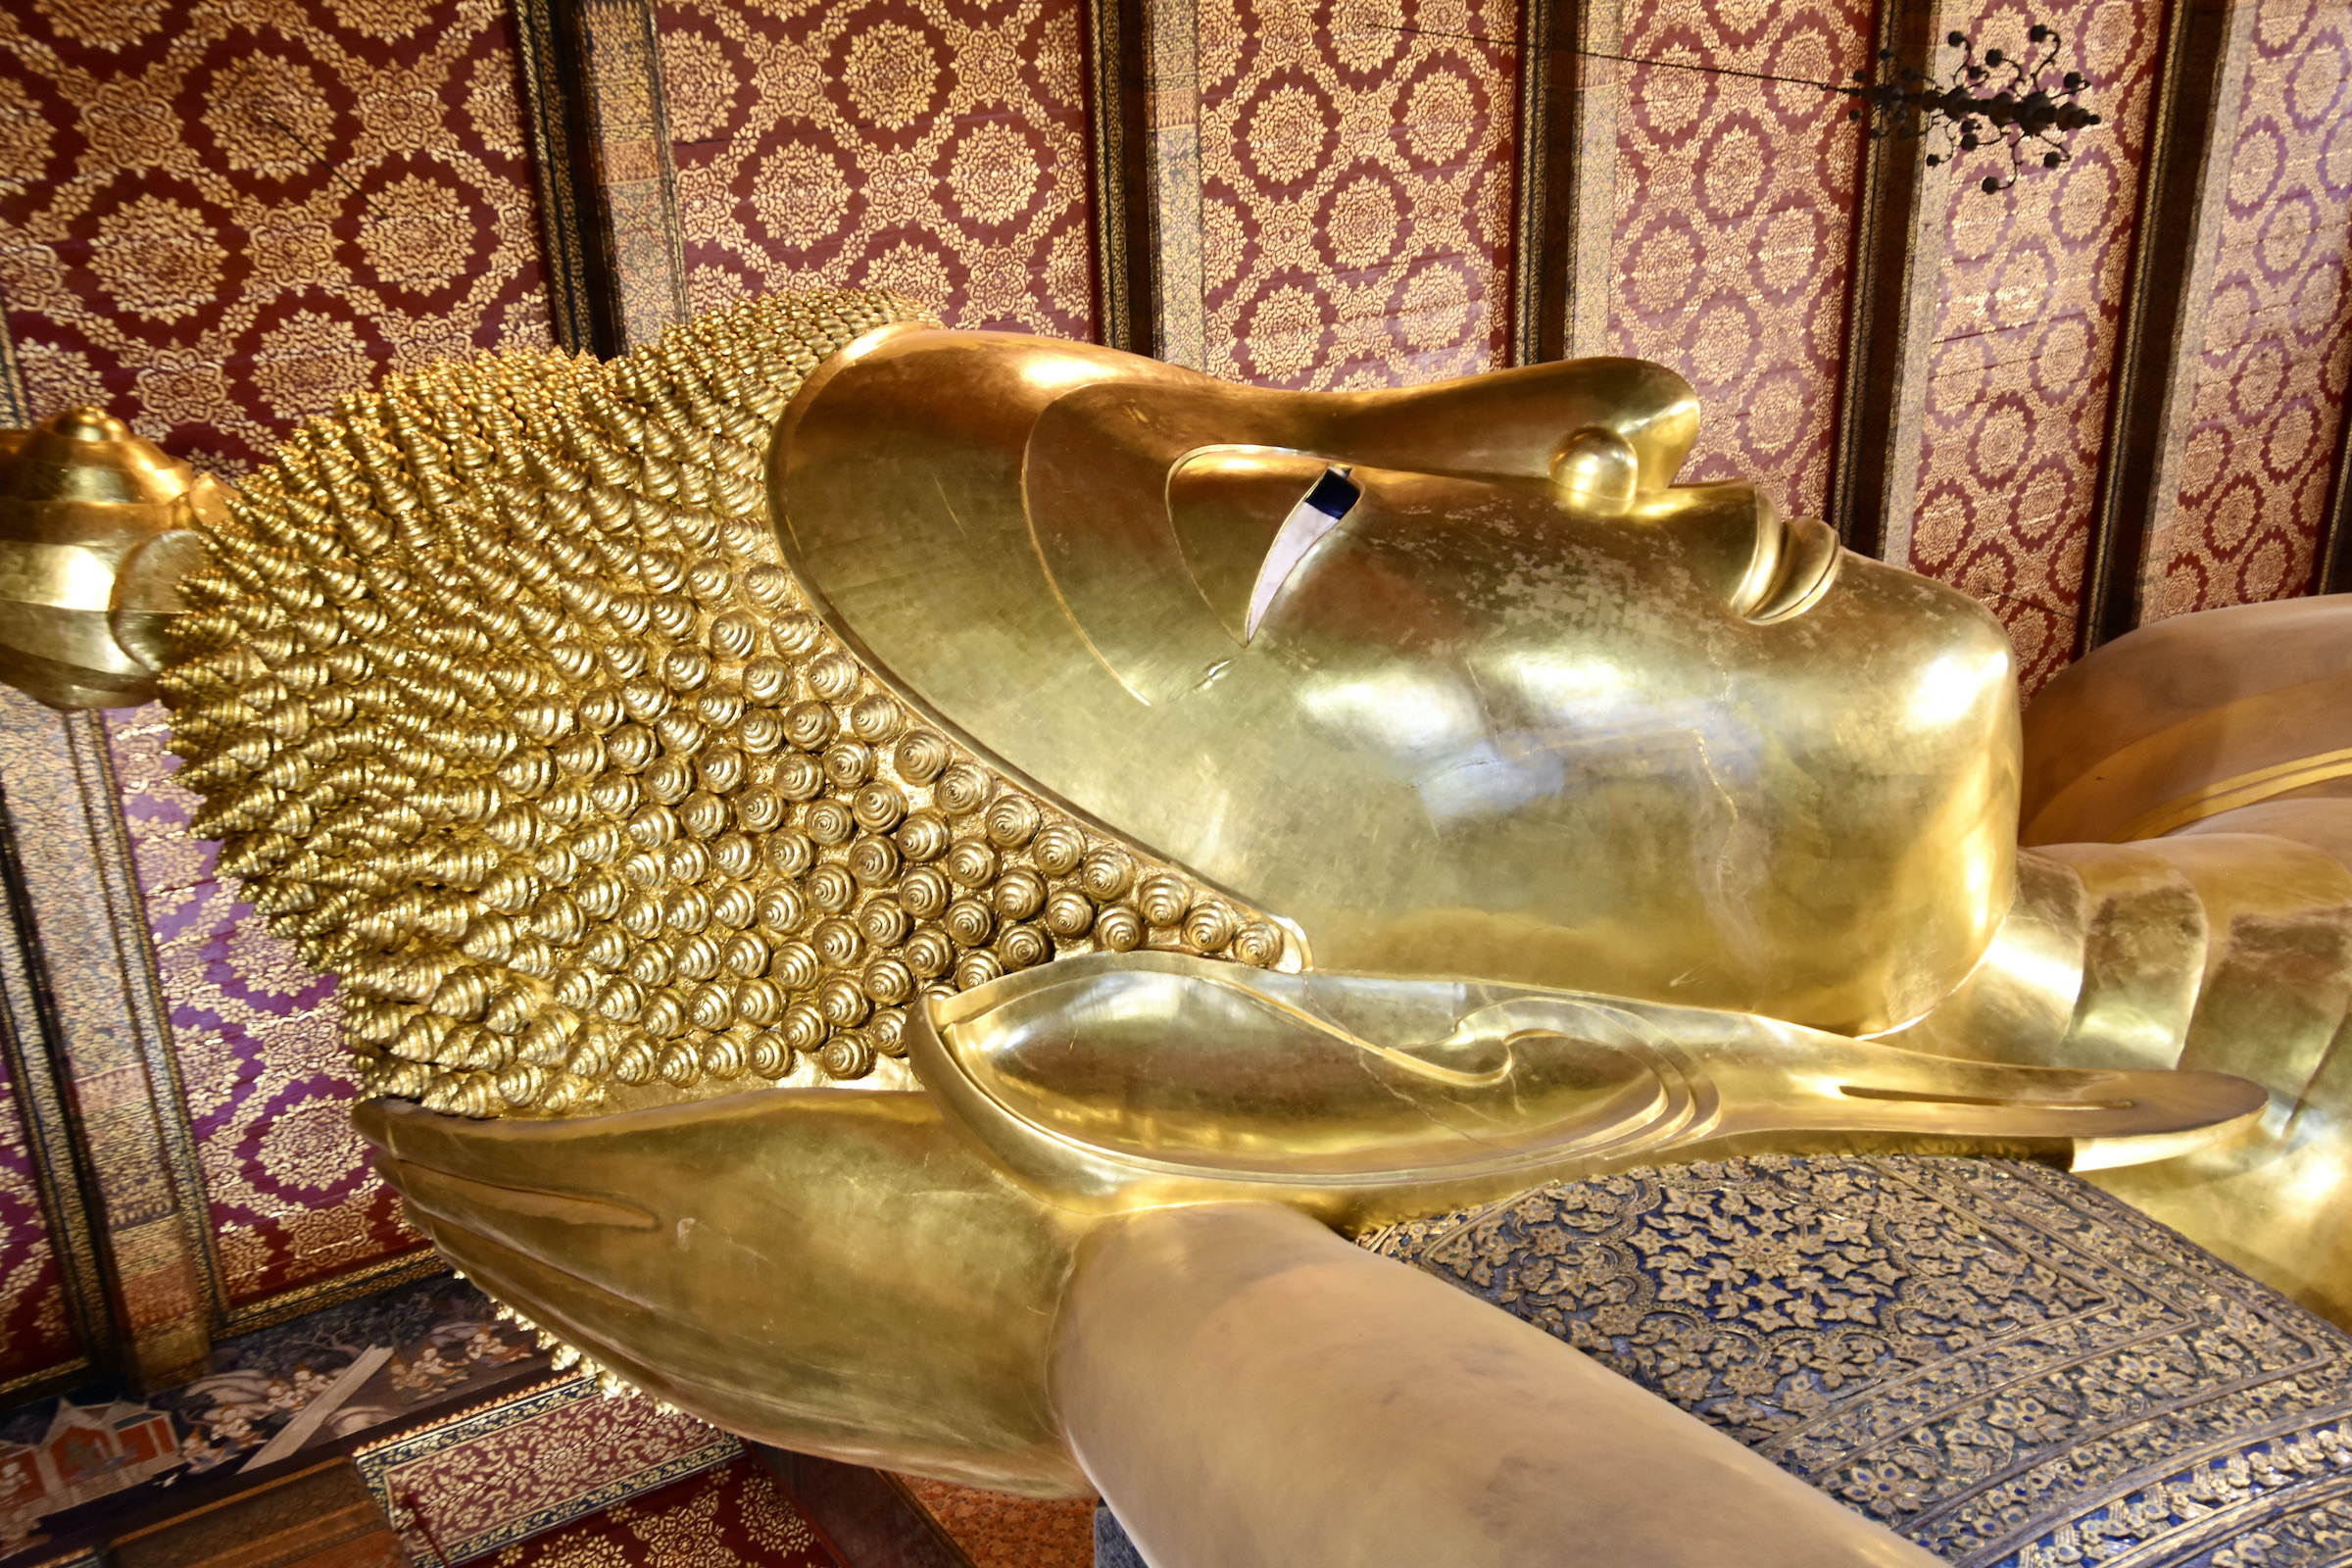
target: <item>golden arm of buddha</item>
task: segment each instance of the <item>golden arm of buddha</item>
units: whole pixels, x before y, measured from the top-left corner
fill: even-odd
[[[1999,628],[1961,595],[1856,557],[1741,485],[1674,486],[1697,419],[1688,388],[1654,366],[1583,361],[1407,391],[1315,397],[1234,388],[1106,350],[930,329],[885,299],[751,303],[617,363],[493,361],[409,378],[300,437],[214,530],[166,688],[207,830],[273,927],[340,975],[385,1171],[443,1248],[496,1293],[624,1378],[736,1429],[819,1451],[1032,1491],[1101,1484],[1149,1540],[1172,1443],[1276,1385],[1323,1423],[1255,1428],[1266,1448],[1382,1466],[1436,1530],[1512,1463],[1748,1489],[1789,1561],[1912,1560],[1644,1406],[1588,1383],[1589,1363],[1319,1250],[1329,1231],[1572,1174],[1745,1150],[1932,1148],[2028,1153],[2088,1165],[2158,1154],[2260,1108],[2253,1091],[2217,1076],[1959,1062],[1852,1039],[1965,1005],[2016,932],[2016,692]],[[1489,1354],[1525,1372],[1486,1405],[1484,1453],[1426,1441],[1461,1415],[1337,1380],[1296,1333],[1303,1311],[1459,1350],[1441,1383]],[[1191,1369],[1195,1415],[1147,1432],[1119,1411],[1153,1367]],[[1623,1498],[1563,1483],[1522,1524],[1601,1535]],[[1229,1468],[1200,1484],[1276,1534],[1285,1496]],[[1242,1563],[1250,1553],[1192,1540],[1167,1561]],[[1421,1539],[1376,1510],[1350,1526],[1368,1541]],[[1592,1401],[1608,1399],[1615,1456],[1593,1452]],[[1709,1560],[1635,1531],[1654,1561]]]
[[[2352,1240],[2338,1194],[2352,1169],[2352,1056],[2342,1049],[2352,989],[2352,600],[2333,596],[2247,606],[2162,621],[2108,645],[2058,676],[2026,711],[2021,887],[2016,907],[1978,971],[1942,1005],[1886,1040],[1940,1054],[2087,1067],[2192,1068],[2238,1073],[2268,1090],[2270,1105],[2252,1136],[2140,1170],[2101,1172],[2099,1184],[2341,1323],[2352,1323]]]

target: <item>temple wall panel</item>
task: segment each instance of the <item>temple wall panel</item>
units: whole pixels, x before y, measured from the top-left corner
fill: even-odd
[[[253,910],[214,869],[219,848],[186,832],[198,801],[172,780],[166,717],[160,706],[115,713],[110,732],[128,836],[136,864],[188,1127],[198,1160],[222,1295],[231,1312],[270,1299],[302,1299],[303,1290],[419,1251],[425,1244],[401,1218],[396,1197],[374,1177],[349,1115],[358,1080],[341,1041],[341,1016],[332,980],[306,968],[292,945],[269,934]]]
[[[1086,339],[1095,333],[1079,0],[662,0],[656,17],[689,307],[699,311],[753,292],[831,286],[886,286],[935,307],[950,325]]]
[[[2346,299],[2347,243],[2352,233],[2352,7],[2331,0],[2251,0],[2252,24],[2241,80],[2232,84],[2236,122],[2221,145],[2219,239],[2198,340],[2182,346],[2193,359],[2177,506],[2151,541],[2144,619],[2312,592],[2330,504],[2348,375],[2352,377],[2352,302]]]
[[[1659,361],[1690,380],[1707,412],[1685,479],[1748,478],[1793,514],[1819,514],[1829,486],[1862,133],[1818,87],[1650,65],[1620,65],[1608,352]],[[1868,62],[1872,16],[1867,0],[1818,0],[1731,8],[1690,0],[1624,7],[1620,50],[1626,56],[1816,82],[1842,78]]]
[[[1192,48],[1171,53],[1155,38],[1154,135],[1185,127],[1198,155],[1192,172],[1164,164],[1159,205],[1163,252],[1198,255],[1190,278],[1172,272],[1163,287],[1163,309],[1198,312],[1199,356],[1170,355],[1222,377],[1289,388],[1335,389],[1413,383],[1477,372],[1505,364],[1517,56],[1515,9],[1505,0],[1420,0],[1396,13],[1353,0],[1202,0],[1153,8],[1155,25],[1190,28]]]
[[[2025,48],[2027,26],[2039,21],[2062,30],[2069,56],[2092,79],[2104,124],[2076,136],[2072,161],[2056,172],[2028,168],[2007,192],[1987,197],[1975,181],[2009,172],[2006,157],[1963,157],[1948,186],[1946,243],[1929,363],[1917,508],[1906,565],[1972,593],[2002,618],[2018,651],[2021,682],[2029,695],[2074,656],[2136,213],[2139,174],[2164,13],[2137,0],[2075,0],[2037,7],[2001,0],[1957,23],[1984,47]]]
[[[550,343],[537,214],[507,9],[499,0],[292,0],[259,7],[16,6],[0,11],[0,297],[33,416],[76,403],[101,404],[178,455],[224,474],[244,472],[299,421],[393,369],[495,345]]]
[[[6,1053],[0,1053],[0,1389],[74,1359],[83,1349],[72,1320],[55,1243],[41,1201],[40,1175]]]

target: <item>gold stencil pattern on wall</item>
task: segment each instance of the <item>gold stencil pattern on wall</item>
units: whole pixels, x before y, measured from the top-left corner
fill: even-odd
[[[1610,332],[1613,352],[1665,364],[1690,380],[1708,413],[1684,477],[1690,479],[1748,478],[1797,514],[1819,514],[1829,479],[1861,135],[1838,101],[1817,88],[1651,66],[1620,66],[1621,97]],[[1872,8],[1859,0],[1805,0],[1770,6],[1726,6],[1702,0],[1626,6],[1623,54],[1821,82],[1842,78],[1866,62]]]
[[[1088,338],[1093,332],[1081,39],[1077,0],[663,0],[656,9],[691,303],[698,312],[755,292],[844,286],[890,289],[925,304],[948,325]]]
[[[2230,162],[2177,514],[2150,553],[2156,574],[2143,618],[2309,593],[2326,517],[2352,357],[2352,316],[2346,296],[2347,242],[2352,230],[2352,6],[2309,0],[2259,0]]]
[[[33,1158],[5,1056],[0,1054],[0,1385],[68,1361],[81,1348],[68,1317],[68,1304],[54,1246],[42,1208]]]
[[[270,933],[216,863],[220,848],[190,831],[201,803],[173,772],[167,716],[159,704],[110,714],[111,750],[152,940],[159,985],[170,1003],[171,1045],[201,1175],[222,1286],[232,1305],[250,1302],[419,1248],[424,1239],[402,1221],[396,1197],[375,1178],[348,1111],[360,1095],[359,1072],[341,1047],[342,1007],[331,980],[308,969],[290,943]]]
[[[1949,233],[1930,360],[1918,509],[1907,565],[1970,592],[2001,617],[2018,651],[2021,685],[2028,697],[2072,658],[2131,251],[2150,92],[2163,21],[2162,8],[2132,0],[2071,0],[2057,5],[2001,0],[1959,24],[1984,48],[2021,47],[2035,21],[2057,27],[2066,38],[2061,63],[2093,78],[2102,125],[2072,137],[2073,160],[2057,172],[2032,170],[2004,194],[1987,196],[1974,182],[1987,174],[2007,175],[2008,160],[1989,153],[1960,160],[1947,189]]]
[[[505,6],[497,0],[338,0],[295,8],[23,5],[0,9],[0,286],[35,417],[78,402],[101,405],[203,468],[240,473],[297,422],[383,373],[504,342],[550,343],[528,152]]]
[[[1517,63],[1515,8],[1496,0],[1201,0],[1197,15],[1206,370],[1221,377],[1301,389],[1342,389],[1413,383],[1477,372],[1503,364]]]

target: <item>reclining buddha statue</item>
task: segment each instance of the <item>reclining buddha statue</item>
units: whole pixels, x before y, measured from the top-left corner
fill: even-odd
[[[2348,1069],[2328,1054],[2352,994],[2352,810],[2332,691],[2351,625],[2321,600],[2191,618],[2129,637],[2061,676],[2020,727],[2013,657],[1997,623],[1964,595],[1861,557],[1743,484],[1676,484],[1700,416],[1689,386],[1655,365],[1592,359],[1379,393],[1268,392],[1088,345],[946,329],[886,294],[749,300],[614,361],[518,353],[404,375],[305,428],[226,505],[6,541],[8,678],[61,705],[166,695],[203,834],[270,928],[337,976],[380,1170],[446,1255],[577,1360],[755,1440],[1040,1496],[1099,1492],[1156,1568],[1361,1563],[2316,1562],[2346,1532],[2352,1431],[2351,1278],[2332,1217]],[[91,410],[27,436],[14,471],[129,438]]]

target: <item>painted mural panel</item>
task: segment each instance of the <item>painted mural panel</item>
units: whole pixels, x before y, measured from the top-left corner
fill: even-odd
[[[1505,364],[1517,57],[1515,7],[1506,0],[1404,0],[1400,7],[1360,0],[1200,0],[1192,15],[1197,36],[1203,368],[1220,377],[1300,389],[1378,387],[1472,373]]]
[[[35,416],[77,402],[102,404],[176,454],[221,473],[244,472],[295,423],[393,368],[495,344],[550,342],[528,154],[502,0],[265,0],[255,5],[35,4],[0,7],[0,293]]]
[[[699,312],[755,291],[887,286],[939,310],[948,324],[1087,338],[1094,328],[1079,0],[661,0],[657,20],[690,305]]]
[[[1699,0],[1624,7],[1623,54],[1797,80],[1765,81],[1658,65],[1622,66],[1610,324],[1613,352],[1664,363],[1690,380],[1706,413],[1686,479],[1749,478],[1793,514],[1818,514],[1825,503],[1831,464],[1862,137],[1838,101],[1813,84],[1841,79],[1867,63],[1872,11],[1868,0],[1802,0],[1766,6],[1724,7]]]
[[[2072,658],[2132,246],[2147,118],[2163,10],[2134,0],[1995,1],[1962,24],[1982,48],[2024,49],[2030,24],[2047,23],[2065,35],[2061,65],[2086,74],[2103,124],[2072,138],[2073,161],[2057,172],[2031,170],[2006,193],[1986,195],[1974,182],[1988,172],[2007,173],[2007,159],[1961,159],[1950,183],[1947,243],[1930,361],[1918,508],[1907,564],[1972,593],[2003,620],[2018,651],[2022,686],[2029,696]]]
[[[81,1349],[72,1324],[53,1241],[41,1208],[32,1157],[6,1054],[0,1053],[0,1386],[74,1359]],[[4,1479],[0,1481],[0,1512],[9,1507]]]
[[[246,1303],[423,1247],[423,1238],[402,1222],[396,1197],[373,1177],[348,1113],[359,1088],[343,1046],[333,981],[304,967],[292,945],[276,939],[214,867],[220,846],[188,836],[197,800],[172,781],[163,710],[154,707],[114,714],[114,754],[169,1014],[172,1041],[210,1209],[220,1269],[231,1304]]]
[[[2352,234],[2352,6],[2309,0],[2258,0],[2230,167],[2177,513],[2153,551],[2155,575],[2143,619],[2311,592],[2340,434],[2347,377],[2352,371],[2352,317],[2345,298],[2347,241]]]

